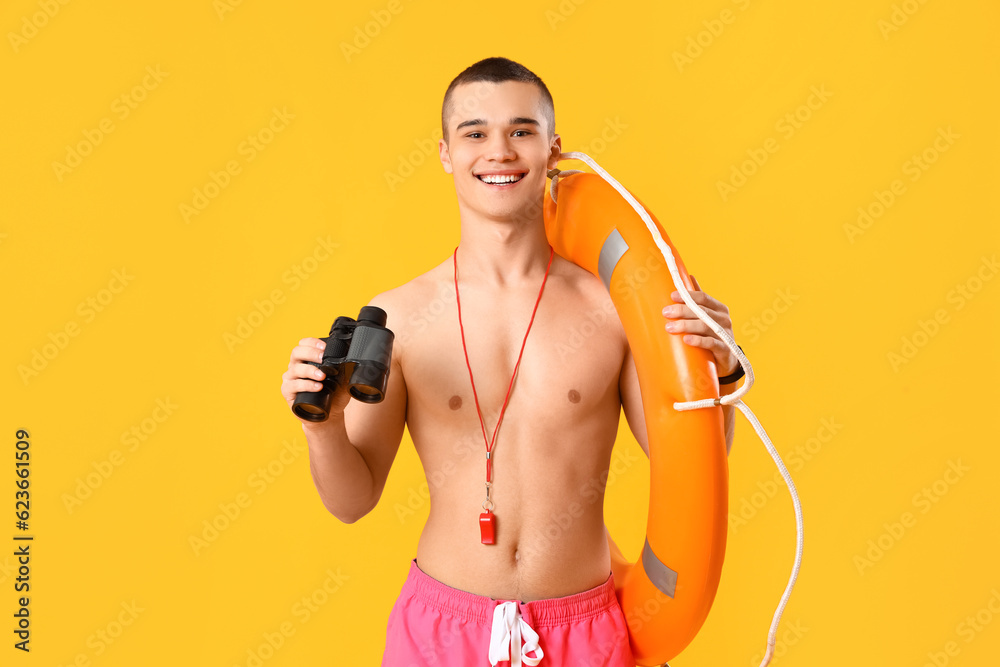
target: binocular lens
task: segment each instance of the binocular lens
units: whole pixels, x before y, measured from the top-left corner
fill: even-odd
[[[328,416],[326,410],[322,407],[308,403],[302,402],[294,405],[292,410],[301,418],[313,422],[321,422],[326,420]]]
[[[382,393],[373,387],[362,385],[353,385],[349,390],[353,397],[363,402],[374,403],[381,401]]]

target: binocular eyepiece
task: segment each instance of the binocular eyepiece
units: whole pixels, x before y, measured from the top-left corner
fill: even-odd
[[[377,403],[383,400],[387,385],[394,333],[385,327],[387,316],[385,311],[375,306],[361,307],[357,320],[344,316],[337,317],[327,338],[320,339],[326,343],[322,363],[304,362],[319,367],[325,374],[322,389],[316,392],[301,392],[296,395],[292,409],[297,416],[311,422],[324,422],[328,417],[333,393],[343,384],[347,384],[351,397],[366,403]]]

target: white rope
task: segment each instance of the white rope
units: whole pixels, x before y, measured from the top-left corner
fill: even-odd
[[[772,658],[776,641],[777,628],[800,569],[803,544],[802,512],[796,489],[788,471],[760,423],[748,406],[741,400],[755,382],[751,364],[730,335],[717,323],[694,301],[682,280],[672,252],[647,212],[623,186],[589,156],[581,152],[569,152],[560,154],[560,160],[575,159],[585,162],[618,191],[628,202],[645,223],[657,247],[666,261],[674,283],[684,302],[726,345],[738,360],[745,372],[746,380],[742,386],[734,392],[716,399],[706,399],[674,403],[674,407],[678,412],[722,405],[733,405],[744,414],[767,449],[785,481],[792,499],[795,514],[797,535],[795,560],[790,578],[772,620],[768,635],[766,653],[759,667],[766,667]],[[559,176],[579,172],[553,170],[551,189],[551,198],[556,202],[556,183]]]
[[[743,401],[739,401],[736,406],[748,420],[764,444],[779,470],[789,490],[793,504],[796,522],[796,554],[790,578],[774,615],[769,629],[766,652],[759,667],[766,667],[770,661],[775,647],[777,629],[783,612],[795,583],[800,568],[803,548],[803,531],[801,506],[795,486],[788,471],[759,421],[751,410]]]

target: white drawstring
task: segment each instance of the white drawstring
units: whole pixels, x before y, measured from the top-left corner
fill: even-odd
[[[768,636],[766,653],[759,667],[766,667],[770,661],[774,651],[777,628],[800,569],[803,546],[803,531],[801,505],[791,477],[766,433],[754,414],[741,400],[753,384],[754,376],[750,362],[727,332],[706,314],[702,308],[694,301],[682,280],[672,252],[647,212],[623,186],[589,156],[581,152],[569,152],[560,154],[560,160],[575,159],[585,162],[621,194],[646,224],[647,228],[668,266],[674,283],[684,302],[726,345],[736,357],[743,368],[746,376],[743,386],[732,393],[716,399],[706,399],[684,402],[675,402],[673,406],[678,412],[721,405],[734,405],[744,414],[767,449],[788,487],[793,503],[797,529],[796,554],[790,579],[773,617]],[[556,182],[560,176],[578,172],[574,170],[561,171],[553,170],[551,189],[551,198],[556,202]]]
[[[512,667],[520,667],[523,663],[532,667],[537,666],[544,655],[538,643],[539,635],[523,620],[516,602],[508,601],[497,605],[494,611],[489,650],[489,658],[492,666],[495,667],[500,660],[510,660]],[[522,654],[533,650],[537,655],[533,658]],[[526,641],[521,648],[522,632]]]

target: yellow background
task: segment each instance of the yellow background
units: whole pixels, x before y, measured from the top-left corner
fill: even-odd
[[[414,554],[427,506],[401,521],[397,513],[424,480],[407,434],[378,508],[355,525],[343,525],[324,511],[309,476],[303,435],[278,392],[290,350],[300,337],[325,335],[333,320],[444,260],[459,240],[454,188],[427,142],[437,137],[443,90],[462,69],[485,56],[509,56],[541,75],[553,93],[564,150],[585,149],[656,212],[705,290],[727,303],[759,382],[747,398],[792,469],[805,512],[805,562],[781,625],[778,664],[795,665],[989,665],[1000,651],[1000,591],[995,410],[1000,282],[988,261],[998,254],[998,5],[991,1],[707,2],[641,3],[568,0],[532,3],[190,1],[158,3],[13,0],[2,9],[3,166],[0,210],[0,275],[3,281],[2,435],[0,597],[3,664],[245,665],[282,623],[293,631],[263,665],[377,665],[388,614]],[[791,569],[795,535],[790,501],[765,450],[741,416],[730,462],[733,524],[719,593],[709,620],[676,665],[757,665],[773,612]],[[17,428],[30,429],[32,446],[32,652],[13,650],[13,451]],[[646,513],[648,466],[623,420],[617,448],[642,459],[608,485],[607,521],[627,557],[639,555]],[[196,554],[191,539],[240,498],[251,502]],[[181,213],[232,160],[239,169],[196,216]],[[111,465],[112,473],[76,505],[65,503],[81,482]],[[239,345],[226,340],[259,307],[266,312]],[[857,235],[858,207],[878,212],[878,198],[891,203]],[[736,169],[750,175],[724,199],[718,188]],[[20,369],[45,350],[51,354],[38,374],[23,378]],[[306,262],[325,238],[338,246],[326,261]],[[120,440],[132,427],[149,431],[134,452]],[[72,146],[87,154],[69,171],[59,169]],[[244,142],[259,134],[270,141],[251,158]],[[314,269],[299,284],[289,278],[296,265]],[[266,135],[276,110],[286,115],[279,131]],[[324,600],[304,619],[302,597]],[[158,423],[157,400],[177,406]],[[913,157],[925,154],[933,163],[915,171]],[[764,164],[743,163],[771,146]],[[407,173],[391,188],[385,174]],[[782,118],[799,113],[796,131]]]

